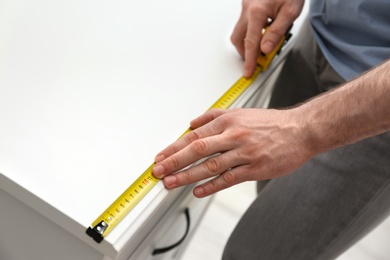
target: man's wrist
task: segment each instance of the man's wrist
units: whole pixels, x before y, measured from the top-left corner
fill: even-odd
[[[305,148],[309,154],[315,155],[322,152],[326,150],[323,138],[320,133],[322,132],[318,129],[319,125],[314,122],[316,121],[312,119],[315,113],[313,113],[313,108],[311,108],[311,104],[306,103],[296,107],[290,109],[292,115],[298,126],[300,134],[302,144]]]

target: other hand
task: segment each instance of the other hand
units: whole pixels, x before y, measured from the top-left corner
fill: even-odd
[[[253,74],[256,66],[256,60],[259,54],[260,50],[267,54],[273,50],[279,42],[293,22],[299,15],[303,8],[304,0],[243,0],[242,5],[242,11],[231,37],[231,41],[239,53],[245,61],[244,68],[244,76],[249,77]],[[262,31],[267,26],[269,17],[273,21],[266,34],[262,38]]]

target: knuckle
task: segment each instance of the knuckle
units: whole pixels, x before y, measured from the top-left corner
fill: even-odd
[[[245,38],[245,48],[248,49],[257,49],[259,46],[259,42],[254,39],[253,39],[249,37]]]
[[[219,171],[221,167],[221,163],[219,159],[214,158],[210,158],[204,162],[204,166],[207,170],[209,172],[214,174],[219,172]]]
[[[183,184],[191,183],[192,177],[191,172],[190,174],[189,170],[185,170],[181,172],[180,175],[180,182]]]
[[[273,28],[268,31],[268,33],[267,37],[275,39],[278,38],[282,37],[285,33],[285,32],[282,28],[276,27]]]
[[[210,182],[208,182],[206,187],[205,187],[210,193],[214,193],[220,190],[218,187],[217,182],[216,184],[216,179],[211,180]]]
[[[201,139],[199,140],[197,140],[192,143],[192,147],[195,154],[203,156],[207,151],[208,149],[208,145],[206,141]]]
[[[230,37],[230,39],[231,43],[235,46],[239,46],[237,45],[241,44],[241,40],[243,39],[241,39],[237,36],[234,34],[233,33]]]
[[[246,163],[249,163],[254,160],[259,160],[258,153],[257,155],[257,150],[254,146],[250,145],[248,146],[242,147],[241,149],[236,152],[236,156],[242,160]]]
[[[240,141],[240,140],[244,140],[248,138],[250,134],[249,134],[248,130],[247,130],[243,128],[239,128],[231,131],[230,135],[230,139]]]
[[[175,145],[172,145],[171,147],[173,151],[173,153],[177,153],[180,149]]]
[[[248,12],[249,17],[258,16],[260,14],[265,12],[265,9],[263,5],[257,4],[253,4],[248,7],[247,6]]]
[[[300,8],[294,5],[292,5],[290,6],[284,10],[284,15],[289,18],[291,19],[295,19],[299,14],[300,10]]]
[[[218,118],[218,124],[222,126],[224,128],[228,127],[229,126],[233,123],[234,123],[234,118],[229,114],[225,114],[227,115],[221,116]]]
[[[170,163],[174,169],[178,169],[180,166],[180,164],[178,160],[175,156],[172,156],[170,159]]]
[[[224,182],[227,186],[231,186],[236,183],[236,178],[234,174],[233,175],[232,171],[226,171],[226,172],[221,175],[223,176],[221,176]]]
[[[184,139],[187,145],[192,143],[197,140],[200,139],[200,135],[195,131],[192,131],[188,133],[185,137],[185,139]]]

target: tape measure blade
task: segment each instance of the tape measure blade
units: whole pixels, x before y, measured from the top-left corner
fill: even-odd
[[[217,108],[215,109],[225,109],[229,108],[246,89],[255,81],[257,77],[260,73],[263,70],[261,66],[257,66],[254,72],[252,77],[248,78],[242,76],[216,101],[209,109]]]
[[[154,164],[154,162],[134,183],[97,218],[87,230],[86,233],[93,238],[96,242],[100,243],[105,236],[135,207],[158,182],[160,180],[153,176],[152,171]],[[267,55],[264,55],[257,60],[258,63],[252,77],[248,78],[244,77],[239,78],[209,109],[228,109],[247,88],[256,80],[258,76],[263,70],[267,69],[274,57],[281,49],[287,38],[283,37],[274,51]],[[193,130],[189,127],[179,138]]]
[[[87,230],[86,233],[93,238],[96,242],[100,243],[105,236],[135,207],[158,182],[160,180],[153,176],[152,171],[154,163],[149,166],[147,170],[122,193],[91,225]],[[257,66],[256,70],[251,78],[242,77],[219,98],[209,109],[217,108],[222,109],[228,109],[234,102],[254,81],[262,70],[261,66]],[[193,130],[189,127],[179,138]]]
[[[160,180],[153,176],[152,171],[154,163],[149,166],[147,170],[122,193],[100,216],[93,222],[91,227],[87,229],[87,234],[93,238],[96,242],[100,243],[103,238],[139,203],[158,182]]]

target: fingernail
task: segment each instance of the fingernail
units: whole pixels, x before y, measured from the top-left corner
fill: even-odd
[[[177,182],[177,177],[173,175],[171,175],[164,178],[164,183],[167,188],[169,188],[174,187]]]
[[[165,159],[165,156],[163,155],[159,155],[155,157],[155,163],[158,163]]]
[[[164,170],[165,170],[163,166],[161,165],[156,165],[153,169],[152,171],[154,176],[158,178],[164,177],[163,176]]]
[[[194,190],[194,194],[196,197],[200,197],[204,195],[202,194],[205,194],[205,191],[203,187],[196,187]]]

